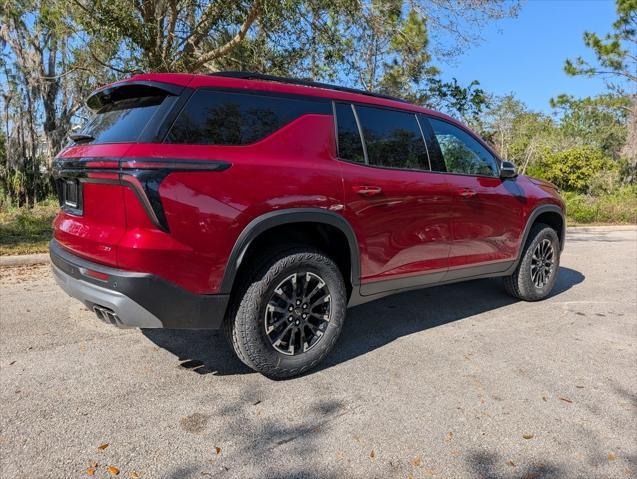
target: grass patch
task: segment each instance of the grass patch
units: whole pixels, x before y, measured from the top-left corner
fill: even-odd
[[[33,208],[4,207],[0,208],[0,255],[14,255],[21,254],[42,253],[48,251],[48,243],[52,237],[52,222],[59,209],[58,199],[50,198],[39,203]]]
[[[626,186],[618,189],[613,192],[595,196],[571,192],[562,192],[563,196],[566,202],[567,219],[569,224],[637,224],[637,186]]]

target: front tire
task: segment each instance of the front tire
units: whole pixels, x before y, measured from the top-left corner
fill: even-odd
[[[559,269],[560,253],[560,245],[557,232],[547,224],[537,223],[531,228],[518,266],[512,275],[504,278],[504,285],[507,292],[512,296],[525,301],[537,301],[546,298],[550,293],[555,283]]]
[[[345,315],[347,300],[345,284],[340,271],[334,262],[319,250],[302,247],[272,254],[252,276],[248,277],[235,302],[235,306],[226,320],[226,334],[236,354],[246,365],[272,379],[284,379],[300,375],[318,365],[333,347],[341,331]]]

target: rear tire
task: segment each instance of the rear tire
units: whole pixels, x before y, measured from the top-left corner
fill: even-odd
[[[559,269],[560,253],[560,242],[556,231],[548,225],[541,223],[537,223],[532,226],[525,244],[519,264],[513,274],[504,278],[504,285],[507,292],[514,297],[526,301],[538,301],[548,297],[555,283]]]
[[[318,365],[333,347],[342,329],[347,303],[346,287],[341,272],[333,261],[321,251],[305,247],[294,247],[290,249],[269,254],[261,267],[246,277],[224,326],[226,336],[239,359],[249,367],[273,379],[284,379],[300,375]]]

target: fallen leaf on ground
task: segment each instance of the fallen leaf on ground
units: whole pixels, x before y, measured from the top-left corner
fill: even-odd
[[[607,456],[609,461],[614,461],[616,459],[616,455],[613,453],[608,453],[608,455]]]
[[[569,403],[570,403],[574,402],[568,398],[564,397],[560,397],[562,396],[558,397],[559,400]]]
[[[92,467],[91,467],[86,470],[86,474],[89,476],[94,476],[96,469]]]
[[[129,476],[130,478],[131,479],[140,479],[141,476],[136,472],[132,471]]]
[[[222,449],[220,447],[216,447],[214,448],[215,450],[216,455],[219,455],[221,453]]]
[[[98,450],[105,450],[108,446],[109,448],[109,444],[108,443],[104,443],[97,447]]]
[[[93,468],[97,468],[98,466],[97,462],[93,461],[90,463],[90,467]]]
[[[373,450],[372,449],[369,456],[372,460],[375,459],[376,455],[375,451]]]
[[[445,442],[450,442],[453,438],[453,431],[452,433],[451,431],[447,433],[445,440]]]
[[[512,467],[516,467],[516,465],[512,460],[508,460],[510,461],[507,461],[507,464]]]
[[[120,471],[117,467],[113,466],[108,466],[107,471],[112,475],[119,475]]]
[[[420,455],[418,455],[410,461],[411,464],[416,467],[420,466],[422,464],[422,460]]]
[[[535,436],[532,434],[523,434],[522,438],[529,440],[527,439],[531,439]]]

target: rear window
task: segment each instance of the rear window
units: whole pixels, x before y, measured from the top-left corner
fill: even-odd
[[[84,135],[88,135],[94,138],[89,143],[111,143],[136,142],[144,129],[163,101],[166,96],[149,96],[147,97],[133,98],[116,101],[101,108],[81,132]]]
[[[166,143],[231,145],[244,145],[256,142],[270,135],[288,123],[305,114],[332,114],[330,102],[256,94],[232,93],[208,90],[198,90],[192,95],[187,104],[176,119],[165,140]]]

